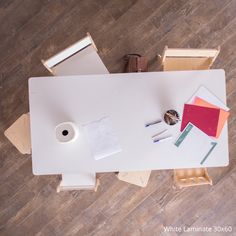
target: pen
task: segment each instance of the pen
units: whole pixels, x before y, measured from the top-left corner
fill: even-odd
[[[168,130],[166,129],[152,136],[152,138],[156,138],[155,137],[160,135],[166,132]]]
[[[172,139],[172,136],[168,136],[168,137],[160,139],[157,139],[153,141],[154,143],[159,142],[166,141],[164,140]]]
[[[157,121],[156,121],[146,124],[145,127],[149,127],[149,126],[157,124],[162,122],[163,121],[159,120]]]
[[[176,121],[180,121],[182,120],[168,112],[167,113],[166,112],[167,116],[171,117],[170,118],[175,120]]]

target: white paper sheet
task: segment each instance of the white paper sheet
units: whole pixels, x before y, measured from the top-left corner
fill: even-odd
[[[224,110],[229,111],[229,108],[217,97],[205,87],[203,86],[201,86],[197,91],[190,99],[190,100],[186,103],[191,104],[193,103],[195,98],[198,97]]]
[[[211,157],[211,153],[217,145],[217,143],[214,139],[207,135],[191,123],[189,123],[186,127],[181,133],[177,140],[176,139],[175,145],[178,149],[178,150],[184,158],[193,157],[194,157],[194,159],[198,160],[200,164],[202,164],[208,160],[206,159]]]
[[[104,158],[122,151],[119,141],[114,129],[113,128],[110,118],[106,117],[99,120],[90,123],[84,126],[85,131],[91,151],[93,155],[95,160],[98,160]]]

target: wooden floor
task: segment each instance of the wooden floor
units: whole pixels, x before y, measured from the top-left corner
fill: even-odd
[[[20,0],[0,0],[0,7],[0,194],[0,236],[43,236],[94,235],[98,236],[111,235],[123,236],[138,235],[182,235],[184,232],[164,233],[164,226],[195,227],[233,226],[233,232],[220,234],[188,233],[188,235],[236,235],[236,135],[236,0],[127,0]],[[221,52],[214,64],[214,68],[225,68],[227,77],[227,98],[231,113],[229,122],[230,166],[223,168],[208,169],[215,185],[189,188],[180,190],[173,185],[173,171],[153,171],[148,186],[142,189],[117,180],[114,173],[99,174],[101,185],[98,192],[81,191],[56,193],[56,187],[59,181],[58,176],[33,176],[30,155],[21,155],[2,134],[21,114],[29,111],[27,83],[29,77],[50,75],[39,61],[45,59],[85,36],[86,32],[90,32],[99,50],[100,56],[111,73],[122,72],[123,68],[122,56],[127,53],[140,53],[149,57],[151,72],[159,69],[155,56],[161,53],[166,44],[171,47],[212,47],[221,46]]]

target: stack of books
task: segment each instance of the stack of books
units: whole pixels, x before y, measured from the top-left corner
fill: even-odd
[[[183,115],[182,118],[181,131],[183,131],[188,124],[191,123],[195,126],[201,130],[206,134],[212,137],[219,138],[222,130],[229,116],[229,108],[224,104],[212,93],[209,90],[202,86],[193,96],[188,103],[184,105]]]
[[[217,145],[217,138],[219,138],[226,123],[229,116],[229,108],[222,102],[211,92],[206,88],[202,86],[197,91],[192,97],[184,106],[182,118],[181,129],[181,133],[177,140],[176,139],[175,145],[178,149],[178,152],[185,158],[189,158],[191,157],[193,161],[201,166],[204,165],[209,165],[213,160],[214,155],[210,155],[215,149]],[[209,155],[212,158],[208,159]]]

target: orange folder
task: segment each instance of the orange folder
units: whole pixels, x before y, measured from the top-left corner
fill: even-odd
[[[222,109],[220,109],[220,111],[218,123],[216,137],[217,138],[219,137],[222,130],[226,121],[227,120],[230,113]],[[218,108],[217,106],[213,105],[198,97],[196,97],[194,101],[194,105],[202,106],[205,107],[214,108]]]

